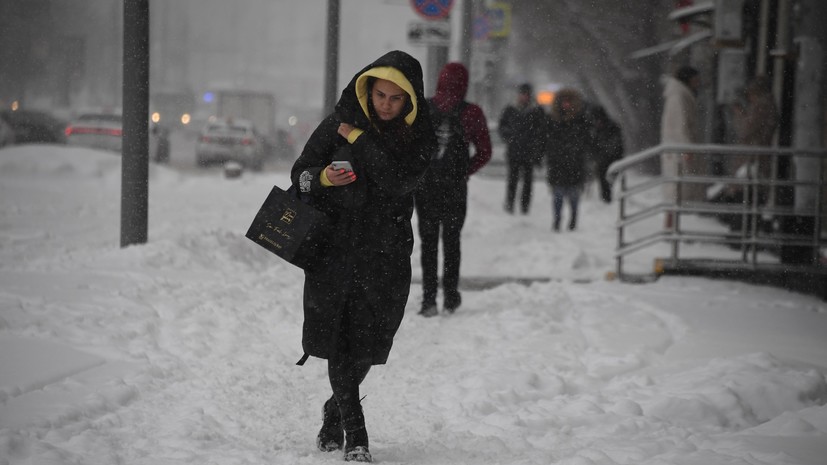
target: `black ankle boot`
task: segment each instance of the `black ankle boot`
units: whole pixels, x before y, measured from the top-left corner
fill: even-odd
[[[368,436],[365,427],[363,427],[353,431],[346,431],[346,443],[344,455],[345,461],[362,462],[372,462],[372,457],[369,451],[369,445]]]
[[[345,431],[346,441],[344,453],[344,457],[345,461],[361,462],[372,462],[372,457],[369,451],[369,444],[368,435],[366,430],[364,416],[360,405],[357,409],[348,413],[344,418],[342,424]]]
[[[445,292],[444,301],[444,308],[448,313],[452,314],[461,306],[462,300],[460,292],[456,290]]]
[[[317,445],[320,450],[324,452],[329,452],[342,449],[344,442],[344,435],[339,408],[334,398],[332,397],[325,402],[323,409],[323,425],[317,437]]]

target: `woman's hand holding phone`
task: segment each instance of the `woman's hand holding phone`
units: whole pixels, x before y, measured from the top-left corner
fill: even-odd
[[[334,161],[325,168],[327,179],[335,186],[341,186],[349,184],[356,180],[356,176],[349,161]],[[350,133],[355,127],[347,123],[340,123],[337,131],[340,136],[347,138]]]
[[[351,167],[350,169],[346,168],[350,166],[349,162],[339,162],[335,161],[326,167],[326,175],[328,180],[335,186],[341,186],[349,184],[356,180],[356,176]],[[347,165],[343,164],[347,163]]]

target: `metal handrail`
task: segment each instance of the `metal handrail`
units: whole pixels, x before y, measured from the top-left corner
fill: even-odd
[[[617,247],[615,253],[617,277],[624,279],[623,259],[628,255],[658,243],[669,243],[672,247],[670,262],[676,265],[681,261],[679,244],[689,242],[714,243],[740,247],[742,253],[739,261],[731,260],[733,265],[740,264],[753,269],[760,267],[777,268],[777,263],[759,263],[757,250],[790,245],[812,247],[814,264],[821,248],[827,245],[821,231],[825,216],[821,201],[825,191],[824,171],[827,149],[822,148],[802,149],[798,148],[707,144],[661,144],[616,161],[608,169],[606,179],[613,183],[620,178],[620,191],[618,195]],[[665,153],[729,157],[748,154],[750,164],[767,157],[774,163],[781,157],[809,157],[819,159],[818,175],[809,180],[775,179],[748,172],[746,178],[729,175],[716,175],[704,172],[685,175],[653,177],[630,186],[627,174],[642,164]],[[815,201],[811,208],[803,211],[799,208],[785,207],[769,204],[759,204],[758,188],[796,187],[800,186],[816,189]],[[740,203],[688,202],[681,199],[681,186],[687,184],[715,184],[742,187],[744,195]],[[680,215],[722,214],[739,215],[741,219],[740,232],[700,231],[686,231],[680,227]],[[758,217],[774,217],[796,216],[813,219],[814,225],[813,237],[762,231],[758,224]],[[678,198],[629,212],[629,198],[669,183],[675,184]],[[651,217],[668,211],[676,216],[671,230],[658,230],[631,240],[626,239],[629,227]]]
[[[827,149],[820,148],[804,149],[795,148],[740,145],[698,144],[661,144],[623,158],[611,164],[606,175],[607,180],[613,182],[618,175],[630,167],[638,165],[662,153],[676,153],[730,155],[754,155],[758,156],[777,155],[797,156],[822,157],[827,155]]]

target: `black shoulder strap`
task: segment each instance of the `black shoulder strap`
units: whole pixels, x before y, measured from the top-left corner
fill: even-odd
[[[437,108],[433,101],[433,97],[428,100],[430,107],[432,113],[440,116],[444,115],[451,116],[456,116],[460,119],[465,108],[469,104],[464,100],[460,101],[450,112],[443,112],[437,109]]]
[[[455,107],[452,113],[452,116],[456,116],[457,119],[460,123],[460,127],[461,125],[461,120],[464,110],[468,104],[466,101],[462,100]]]

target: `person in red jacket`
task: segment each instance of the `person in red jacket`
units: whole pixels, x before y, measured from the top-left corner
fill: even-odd
[[[460,237],[467,210],[467,180],[491,159],[491,143],[485,115],[480,107],[464,100],[468,87],[468,70],[460,63],[453,62],[445,65],[440,73],[435,94],[429,101],[432,122],[439,142],[439,148],[432,156],[429,168],[414,193],[421,245],[421,263],[423,278],[423,298],[420,314],[424,316],[434,316],[438,314],[436,302],[438,283],[438,245],[441,230],[443,248],[443,276],[442,281],[444,309],[451,314],[461,305],[461,296],[458,290],[461,250]],[[470,154],[470,145],[474,145],[474,155]]]

